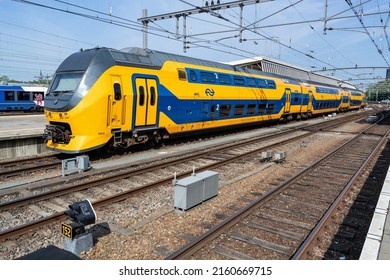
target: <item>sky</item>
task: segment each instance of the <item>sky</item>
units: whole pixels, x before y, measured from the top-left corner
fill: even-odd
[[[179,17],[179,29],[176,33],[176,18],[171,18],[149,22],[147,48],[214,61],[227,62],[260,56],[264,56],[306,69],[348,81],[364,90],[369,85],[384,79],[386,75],[386,68],[390,66],[390,45],[387,33],[390,13],[390,0],[261,0],[258,4],[248,4],[243,7],[242,25],[243,29],[240,36],[240,8],[230,8],[186,16],[187,47],[184,51],[183,34],[183,17]],[[143,10],[147,10],[148,17],[178,12],[205,6],[206,0],[77,0],[0,0],[0,76],[6,75],[11,79],[27,81],[36,79],[41,73],[49,78],[65,58],[74,52],[99,46],[120,49],[128,47],[144,47],[142,25],[138,19],[143,18]],[[235,0],[224,0],[220,3],[239,2]],[[324,23],[325,14],[328,21]]]

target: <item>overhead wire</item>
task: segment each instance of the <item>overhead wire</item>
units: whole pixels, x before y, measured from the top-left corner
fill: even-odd
[[[367,35],[376,48],[378,52],[383,59],[387,65],[388,66],[390,67],[390,65],[389,63],[383,54],[382,50],[381,50],[375,41],[372,37],[370,33],[367,29],[363,21],[359,16],[356,10],[351,1],[352,0],[345,0],[350,7],[353,12],[363,27]]]

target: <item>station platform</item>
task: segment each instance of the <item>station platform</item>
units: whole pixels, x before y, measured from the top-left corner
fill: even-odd
[[[42,136],[47,123],[46,118],[44,114],[34,115],[0,116],[0,160],[20,157],[31,156],[42,154],[49,153],[44,144],[44,140]]]
[[[376,208],[374,214],[369,230],[367,234],[366,238],[362,252],[360,256],[360,260],[390,260],[390,217],[389,213],[390,201],[390,167],[389,167]]]
[[[46,118],[44,114],[40,114],[36,115],[29,115],[7,116],[0,116],[0,140],[13,139],[22,137],[41,136],[43,133],[47,122]]]

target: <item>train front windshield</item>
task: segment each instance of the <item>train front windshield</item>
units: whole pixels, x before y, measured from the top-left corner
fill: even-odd
[[[57,95],[68,95],[66,94],[72,95],[77,89],[84,74],[83,72],[79,72],[77,73],[66,73],[58,74],[56,75],[50,90],[50,94]]]

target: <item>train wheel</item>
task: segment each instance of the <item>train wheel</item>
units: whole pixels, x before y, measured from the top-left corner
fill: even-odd
[[[160,146],[162,142],[162,138],[160,133],[155,131],[152,136],[151,138],[150,136],[151,141],[150,141],[152,146]]]

